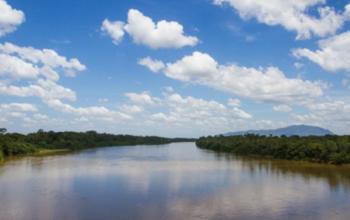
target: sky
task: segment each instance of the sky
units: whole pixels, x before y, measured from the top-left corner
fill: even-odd
[[[179,0],[173,1],[151,0],[74,0],[34,0],[30,1],[16,0],[0,0],[0,127],[6,128],[8,132],[29,133],[43,129],[47,131],[74,131],[83,132],[91,130],[115,134],[152,135],[171,137],[197,137],[251,129],[271,129],[300,124],[320,126],[340,135],[349,134],[350,120],[350,0],[252,0],[248,1],[234,0]]]

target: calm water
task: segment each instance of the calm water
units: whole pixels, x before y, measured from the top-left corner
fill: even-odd
[[[168,145],[101,148],[63,155],[20,157],[9,159],[0,164],[0,219],[30,220],[71,219],[180,219],[328,219],[350,219],[350,167],[342,167],[294,162],[257,157],[238,157],[227,154],[220,154],[195,148],[195,143],[177,143]]]

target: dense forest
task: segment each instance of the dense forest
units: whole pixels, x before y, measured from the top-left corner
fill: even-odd
[[[52,131],[46,132],[41,129],[36,132],[25,135],[17,133],[6,133],[6,129],[1,128],[0,131],[0,160],[2,160],[4,156],[17,155],[23,155],[36,152],[42,149],[62,149],[79,150],[97,147],[114,146],[139,145],[167,144],[173,142],[195,141],[197,139],[181,138],[169,138],[154,136],[117,135],[104,133],[97,133],[96,131],[78,132],[56,132]]]
[[[350,135],[339,136],[335,135],[315,136],[305,136],[307,137],[292,136],[288,137],[284,135],[280,136],[263,136],[252,134],[244,134],[246,135],[230,136],[217,136],[213,137],[211,136],[199,138],[196,142],[197,147],[216,151],[229,152],[245,155],[250,154],[254,155],[273,156],[274,158],[321,163],[342,164],[350,163]]]

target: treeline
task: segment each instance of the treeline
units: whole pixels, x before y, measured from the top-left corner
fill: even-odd
[[[171,141],[174,142],[194,142],[198,139],[194,138],[180,138],[176,137],[178,138],[172,138]]]
[[[216,151],[227,152],[231,152],[237,154],[247,154],[268,156],[272,156],[275,158],[320,163],[343,164],[350,163],[350,135],[339,136],[335,135],[315,136],[309,136],[305,137],[293,136],[288,137],[283,135],[281,137],[273,136],[262,136],[254,134],[245,134],[247,135],[233,136],[217,136],[213,137],[211,136],[199,138],[196,142],[197,147]]]
[[[9,133],[0,135],[0,161],[4,156],[17,155],[23,155],[36,152],[42,149],[62,149],[79,150],[97,147],[112,146],[140,145],[167,144],[172,142],[189,141],[194,141],[194,139],[178,138],[173,139],[169,138],[154,136],[117,135],[104,133],[97,133],[96,131],[78,132],[56,132],[52,131],[46,132],[41,129],[38,132],[25,135],[17,133]]]

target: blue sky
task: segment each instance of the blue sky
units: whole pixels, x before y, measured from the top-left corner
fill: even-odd
[[[253,0],[249,1],[233,0],[180,0],[176,1],[144,0],[115,1],[79,0],[36,0],[32,1],[10,0],[0,0],[0,127],[5,127],[9,132],[30,133],[40,129],[58,131],[81,131],[94,130],[107,133],[141,135],[155,135],[171,137],[195,137],[248,129],[268,129],[300,124],[320,126],[329,129],[337,134],[348,134],[350,122],[350,1],[302,0]]]

